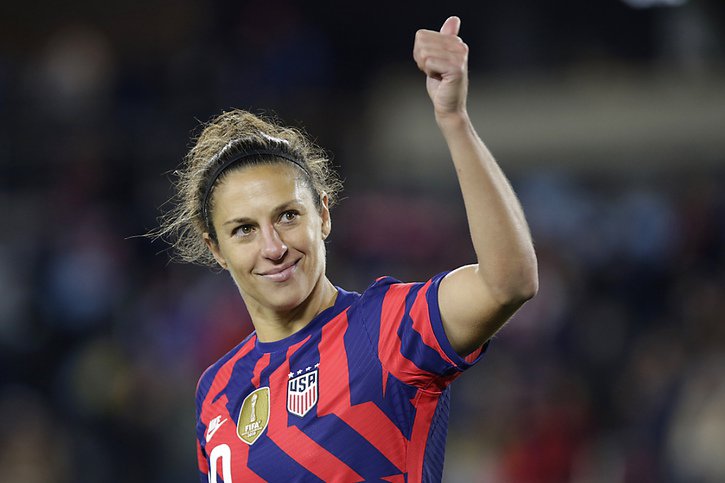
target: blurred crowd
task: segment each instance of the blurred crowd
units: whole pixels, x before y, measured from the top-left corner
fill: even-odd
[[[380,187],[353,153],[366,137],[359,118],[372,69],[382,72],[392,57],[407,56],[414,28],[436,24],[449,13],[429,8],[407,20],[389,50],[380,36],[348,54],[354,43],[346,30],[356,20],[391,30],[396,22],[360,7],[341,24],[333,14],[315,16],[285,1],[267,7],[251,2],[211,2],[211,7],[189,0],[116,7],[83,15],[39,16],[32,40],[15,31],[19,44],[0,51],[0,202],[6,217],[0,246],[0,481],[44,482],[176,482],[196,480],[193,394],[200,373],[253,329],[234,284],[224,272],[171,263],[167,245],[141,236],[155,226],[160,207],[171,195],[169,181],[199,123],[225,107],[270,108],[287,122],[301,122],[333,156],[348,184],[347,198],[333,210],[334,229],[328,252],[331,280],[344,288],[361,291],[377,276],[388,274],[404,280],[419,280],[472,260],[473,254],[454,182],[446,189]],[[559,482],[725,482],[725,189],[725,158],[702,168],[669,170],[661,173],[580,173],[563,170],[518,170],[511,175],[532,229],[540,265],[540,293],[497,335],[485,359],[454,385],[444,481],[450,482],[552,483]],[[533,53],[506,43],[507,60],[491,54],[478,64],[499,72],[529,64],[538,68],[553,60],[543,44]],[[611,53],[638,62],[648,58],[648,48],[613,45]],[[507,38],[502,28],[476,39]],[[503,16],[509,20],[517,14],[509,7]],[[624,3],[610,16],[625,15]]]

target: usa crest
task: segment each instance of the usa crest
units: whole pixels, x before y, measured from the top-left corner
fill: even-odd
[[[262,387],[249,394],[243,401],[237,424],[237,433],[240,439],[250,445],[254,444],[266,428],[269,422],[270,414],[269,391],[269,387]]]
[[[318,369],[310,371],[308,367],[308,371],[300,375],[293,376],[294,373],[290,373],[290,380],[288,381],[287,408],[288,412],[297,416],[302,417],[306,415],[316,404],[318,399]]]

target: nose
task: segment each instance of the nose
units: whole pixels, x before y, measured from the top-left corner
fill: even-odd
[[[281,239],[278,232],[274,227],[270,226],[262,229],[262,244],[263,244],[261,252],[264,257],[274,261],[282,260],[288,249],[286,245]]]

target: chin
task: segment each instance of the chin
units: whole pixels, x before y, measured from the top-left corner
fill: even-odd
[[[266,297],[266,305],[278,311],[291,311],[304,303],[310,295],[311,291],[306,291],[299,287],[281,287],[272,289],[274,292],[270,297]]]

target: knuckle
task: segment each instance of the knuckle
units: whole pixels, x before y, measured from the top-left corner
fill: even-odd
[[[451,52],[458,55],[467,55],[469,50],[467,45],[466,44],[461,42],[462,43],[456,43],[451,46],[450,49]]]

